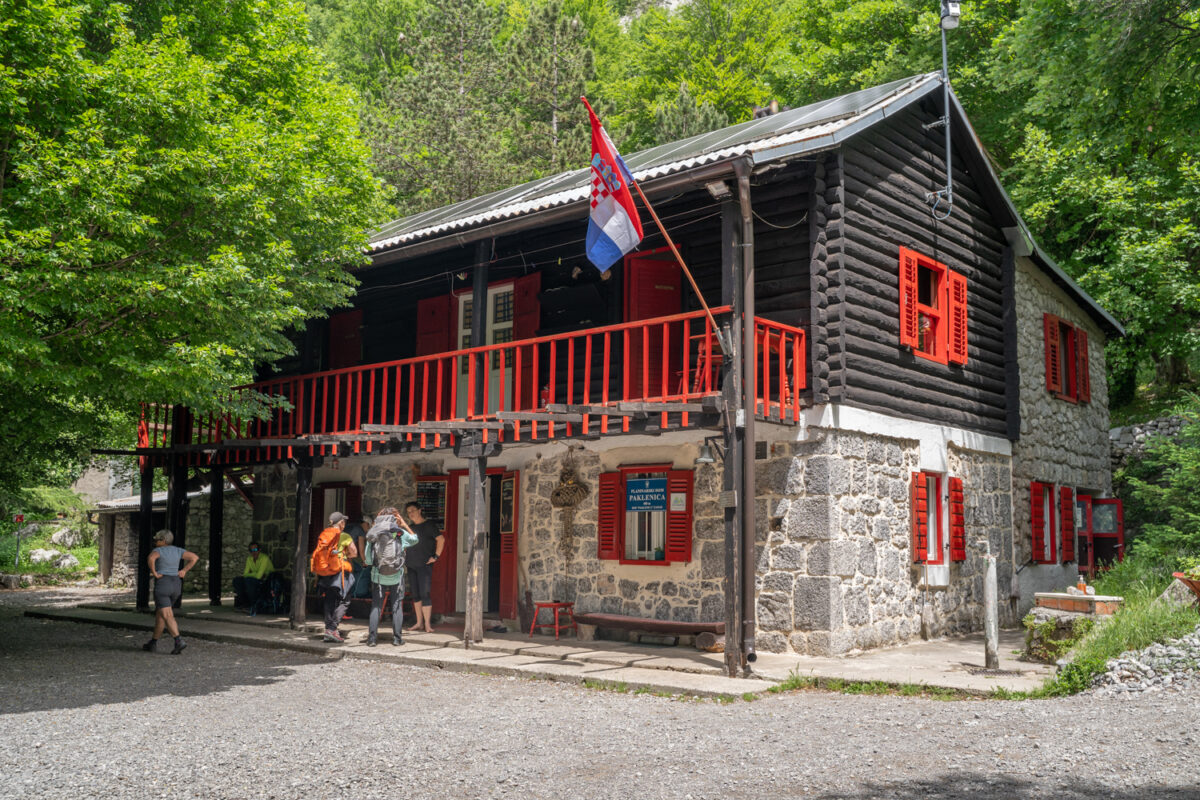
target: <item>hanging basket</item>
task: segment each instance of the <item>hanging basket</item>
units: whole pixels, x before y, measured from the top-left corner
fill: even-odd
[[[577,507],[589,493],[589,488],[578,480],[578,475],[572,467],[564,467],[560,477],[558,486],[552,491],[550,499],[551,505],[556,508],[569,509]]]

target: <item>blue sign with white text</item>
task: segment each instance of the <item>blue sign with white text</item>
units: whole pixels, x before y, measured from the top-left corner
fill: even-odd
[[[626,505],[626,511],[667,511],[667,481],[664,477],[656,479],[630,479],[626,481],[627,498]]]

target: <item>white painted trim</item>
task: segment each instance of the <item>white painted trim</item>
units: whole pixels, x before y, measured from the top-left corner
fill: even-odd
[[[804,409],[796,441],[805,441],[808,437],[808,428],[812,426],[842,431],[853,431],[866,434],[917,441],[920,448],[920,470],[948,473],[947,448],[951,444],[960,449],[1012,457],[1012,444],[1007,439],[949,426],[920,422],[835,403],[828,403]]]

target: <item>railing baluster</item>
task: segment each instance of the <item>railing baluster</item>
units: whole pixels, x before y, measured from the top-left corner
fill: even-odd
[[[590,405],[590,394],[591,377],[593,357],[593,337],[590,335],[585,335],[585,353],[584,390],[583,403],[585,406]],[[587,435],[589,431],[589,415],[585,413],[583,416],[582,427],[582,434]]]
[[[518,345],[514,349],[514,366],[512,382],[513,386],[513,400],[512,404],[513,410],[522,410],[522,394],[521,390],[522,356],[523,347]],[[514,441],[520,441],[521,425],[520,421],[515,421],[513,429],[514,432],[513,437]]]
[[[573,402],[575,375],[574,363],[575,359],[575,351],[576,339],[573,337],[565,340],[568,348],[568,359],[566,393],[567,391],[566,403],[569,407]],[[566,425],[568,438],[573,435],[573,425],[569,423]]]
[[[557,374],[556,365],[558,340],[552,340],[550,343],[550,353],[549,380],[548,384],[549,390],[548,403],[554,403],[556,394]],[[548,432],[548,437],[552,439],[555,437],[555,422],[549,422],[547,426]]]
[[[533,358],[531,393],[531,406],[533,410],[544,410],[544,403],[542,399],[539,385],[540,381],[539,361],[540,357],[540,345],[535,344],[531,346],[532,348],[532,360]],[[531,438],[536,440],[539,433],[539,423],[535,421],[530,426],[531,434]]]
[[[670,347],[669,324],[665,321],[662,325],[661,338],[661,355],[660,398],[664,401],[668,399],[669,391],[669,356]],[[668,425],[668,415],[666,411],[661,414],[661,428],[665,430]]]
[[[603,335],[604,339],[603,360],[602,405],[607,406],[609,402],[610,365],[611,347],[611,332],[605,331]],[[606,415],[601,418],[601,433],[608,433],[608,416]]]

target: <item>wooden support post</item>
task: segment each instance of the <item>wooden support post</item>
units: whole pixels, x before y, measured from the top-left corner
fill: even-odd
[[[463,638],[465,648],[482,640],[483,626],[482,618],[484,601],[482,587],[485,564],[487,528],[490,516],[484,502],[484,483],[487,473],[487,456],[483,454],[470,458],[468,465],[468,556],[466,607]],[[471,348],[485,346],[488,308],[487,297],[488,267],[492,245],[491,240],[482,240],[476,244],[475,266],[473,278]],[[471,390],[477,404],[483,402],[485,385],[488,379],[489,356],[484,356],[474,372],[474,385]],[[483,445],[484,431],[469,434],[476,444]],[[467,409],[468,417],[473,413],[486,414],[488,410],[485,405],[475,409]]]
[[[736,424],[741,405],[741,295],[739,242],[740,238],[737,204],[732,197],[722,203],[722,304],[733,308],[725,340],[731,343],[731,352],[721,365],[721,384],[724,407],[722,424],[724,452],[722,478],[725,543],[725,622],[726,628],[724,660],[727,673],[731,678],[738,675],[742,666],[741,647],[741,517],[736,499],[742,488],[742,445],[741,430]]]
[[[306,588],[308,572],[308,538],[312,491],[312,476],[313,466],[311,457],[301,457],[296,465],[297,483],[295,528],[296,534],[290,604],[290,627],[295,630],[304,630],[306,622]]]
[[[744,425],[741,444],[743,468],[742,485],[739,501],[742,514],[741,588],[742,602],[742,666],[744,674],[749,672],[749,663],[756,658],[754,646],[756,621],[755,584],[757,558],[756,537],[755,420],[756,406],[755,377],[756,347],[755,336],[755,305],[754,228],[750,192],[751,163],[746,159],[734,163],[738,181],[740,210],[742,219],[741,264],[742,292],[742,313],[733,315],[743,319],[741,361]]]
[[[136,605],[139,610],[150,610],[149,594],[149,586],[150,574],[147,560],[153,546],[153,481],[155,468],[148,457],[141,470],[140,481],[140,498],[138,526]]]
[[[223,551],[224,480],[222,466],[213,466],[210,472],[210,517],[208,575],[208,587],[210,606],[221,606]]]

